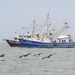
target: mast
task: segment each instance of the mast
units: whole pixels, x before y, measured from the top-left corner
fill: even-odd
[[[43,34],[40,36],[44,36],[48,38],[49,37],[49,33],[51,28],[50,29],[51,21],[48,13],[47,16],[47,17],[45,21],[43,27],[42,25],[42,29],[41,32],[38,34]]]
[[[45,24],[47,28],[47,37],[49,34],[50,26],[51,24],[49,14],[47,14],[47,18],[46,19]]]
[[[48,21],[49,17],[49,13],[47,16],[47,36],[49,33],[49,19]]]
[[[32,34],[35,35],[35,32],[36,20],[35,20],[32,22],[33,28]]]

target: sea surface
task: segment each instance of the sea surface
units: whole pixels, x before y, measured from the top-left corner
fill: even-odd
[[[27,48],[15,47],[11,47],[6,43],[0,43],[0,55],[5,54],[4,57],[0,57],[0,75],[75,75],[75,48]],[[28,54],[29,53],[31,54],[26,57],[20,57],[20,56]],[[49,57],[51,58],[43,58],[49,56],[50,54],[54,54],[51,56]]]

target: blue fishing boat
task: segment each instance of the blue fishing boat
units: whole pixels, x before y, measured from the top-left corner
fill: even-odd
[[[27,27],[23,28],[25,27],[21,28],[24,29],[26,28],[26,30],[21,34],[20,34],[12,39],[5,39],[8,44],[12,47],[17,47],[15,46],[24,47],[30,47],[45,48],[70,48],[75,47],[75,42],[73,42],[72,35],[71,34],[65,35],[61,35],[63,34],[61,33],[70,28],[69,24],[66,22],[65,22],[60,26],[56,28],[57,24],[53,25],[54,24],[50,22],[52,22],[52,20],[58,21],[49,17],[49,14],[48,14],[46,19],[44,23],[45,24],[39,25],[37,24],[35,19],[32,23],[32,25],[31,23],[29,27]]]
[[[19,41],[21,46],[24,47],[30,47],[45,48],[66,48],[75,47],[75,42],[73,42],[73,40],[70,34],[66,36],[63,35],[63,36],[60,35],[63,31],[68,29],[69,28],[70,28],[67,22],[63,22],[65,23],[56,30],[53,28],[51,28],[51,19],[49,18],[49,14],[48,14],[45,22],[43,26],[39,28],[41,28],[41,32],[39,29],[40,33],[37,32],[36,29],[37,31],[36,26],[36,22],[34,19],[33,23],[32,32],[30,35],[29,32],[27,36],[26,34],[24,38],[20,38]]]

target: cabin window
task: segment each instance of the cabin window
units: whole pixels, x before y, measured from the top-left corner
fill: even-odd
[[[31,36],[27,36],[27,38],[31,38]]]
[[[19,35],[19,37],[22,37],[22,35]]]
[[[18,40],[18,38],[13,38],[16,40]]]

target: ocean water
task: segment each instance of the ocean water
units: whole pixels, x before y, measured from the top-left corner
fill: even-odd
[[[6,43],[1,43],[0,46],[0,55],[5,54],[5,56],[4,57],[0,57],[0,75],[75,75],[75,48],[29,48],[13,47],[8,47],[10,46]],[[31,54],[26,57],[24,57],[20,58],[20,56],[27,54],[29,53]],[[42,60],[42,58],[49,56],[50,54],[54,54],[49,58],[46,58]],[[37,54],[42,53],[39,55]]]

